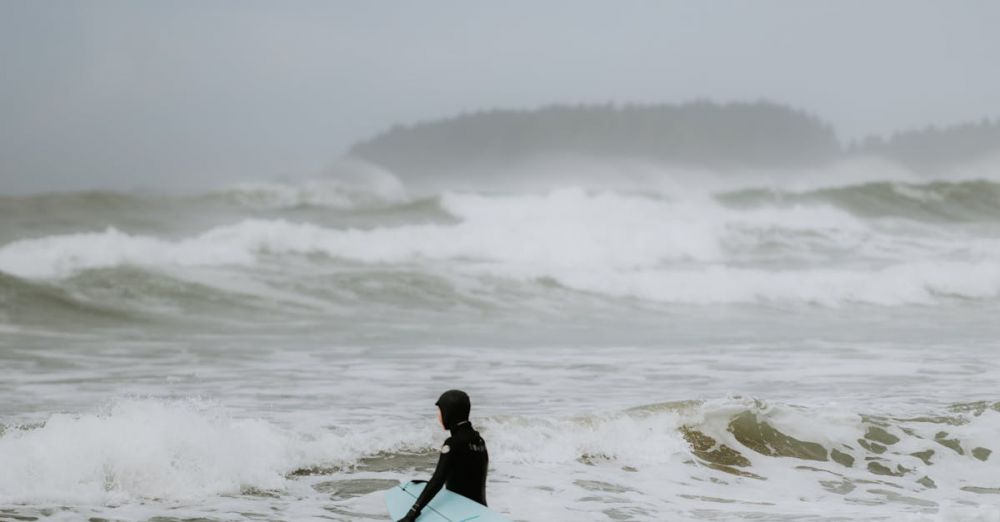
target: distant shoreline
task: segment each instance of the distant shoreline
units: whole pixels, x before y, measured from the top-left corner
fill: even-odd
[[[875,156],[897,162],[915,171],[931,173],[964,163],[978,160],[1000,151],[1000,121],[985,119],[979,122],[898,132],[886,138],[873,136],[846,145],[839,139],[832,125],[816,116],[788,106],[767,101],[722,103],[699,101],[681,104],[629,105],[553,105],[531,110],[490,110],[403,126],[399,124],[369,139],[358,142],[350,148],[347,155],[377,164],[405,177],[421,177],[480,170],[487,171],[531,160],[563,156],[580,156],[635,159],[656,163],[723,170],[811,167],[860,156]]]

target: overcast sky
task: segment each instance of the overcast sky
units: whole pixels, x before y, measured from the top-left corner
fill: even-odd
[[[421,1],[417,2],[325,1],[136,2],[0,0],[0,193],[91,188],[184,188],[242,180],[311,176],[330,164],[352,143],[397,122],[411,122],[483,108],[528,108],[556,102],[680,102],[702,97],[724,101],[765,98],[803,108],[833,122],[844,139],[934,123],[943,124],[1000,116],[1000,1],[687,1]]]

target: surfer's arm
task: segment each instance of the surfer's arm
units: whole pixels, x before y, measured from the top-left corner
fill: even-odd
[[[414,504],[409,513],[412,514],[414,519],[419,515],[422,510],[434,497],[441,489],[444,485],[448,477],[451,467],[451,452],[450,447],[451,439],[449,438],[442,447],[437,466],[431,478],[426,485],[423,491]]]

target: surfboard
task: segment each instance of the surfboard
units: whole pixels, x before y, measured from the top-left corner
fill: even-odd
[[[422,511],[417,522],[510,522],[509,520],[490,510],[486,507],[472,500],[442,488]],[[393,487],[386,492],[386,503],[392,520],[397,520],[405,516],[424,488],[426,483],[413,481]]]

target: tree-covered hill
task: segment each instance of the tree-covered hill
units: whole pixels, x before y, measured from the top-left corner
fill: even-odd
[[[348,154],[376,163],[400,174],[420,174],[501,166],[535,158],[565,155],[634,158],[673,164],[719,168],[742,167],[787,167],[828,161],[840,155],[841,147],[831,126],[805,113],[768,102],[719,104],[710,102],[695,102],[681,105],[610,105],[552,106],[530,111],[498,110],[482,112],[408,126],[397,126],[353,147]]]
[[[897,133],[887,139],[874,136],[847,147],[841,145],[831,125],[810,114],[770,102],[719,103],[701,101],[682,104],[630,105],[556,105],[533,110],[491,110],[405,126],[398,126],[353,146],[347,153],[386,168],[407,178],[448,174],[466,176],[478,171],[491,172],[539,159],[578,158],[632,159],[662,164],[722,170],[788,168],[815,166],[854,156],[879,156],[921,172],[945,171],[952,166],[1000,154],[1000,122],[984,120],[980,123]]]

